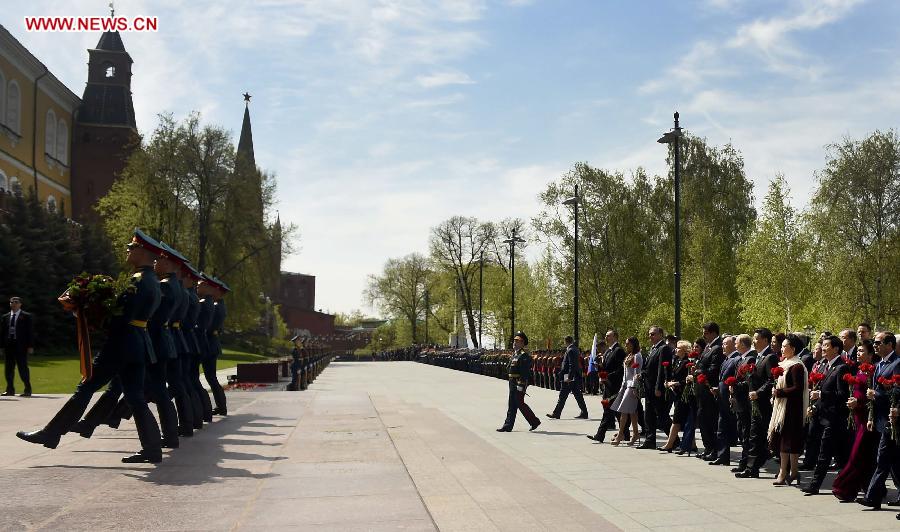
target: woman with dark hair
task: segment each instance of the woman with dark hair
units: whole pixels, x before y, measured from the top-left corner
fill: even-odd
[[[678,433],[690,414],[690,405],[682,399],[687,376],[690,372],[688,355],[691,350],[691,344],[687,341],[681,340],[676,343],[676,355],[671,363],[671,368],[665,372],[667,376],[665,387],[674,397],[674,414],[667,442],[657,450],[671,453],[678,444]]]
[[[857,352],[858,362],[858,372],[854,375],[849,373],[852,393],[847,402],[851,412],[853,425],[855,429],[853,442],[847,463],[833,482],[832,489],[834,496],[843,502],[853,502],[861,488],[869,482],[874,471],[876,450],[879,439],[876,432],[867,430],[868,412],[868,401],[866,393],[875,369],[873,362],[875,355],[873,341],[868,339],[862,342]]]
[[[799,456],[803,449],[806,432],[804,425],[809,398],[807,371],[797,355],[803,349],[804,343],[798,335],[791,333],[784,338],[781,345],[782,360],[778,365],[780,372],[776,379],[773,397],[773,410],[769,425],[769,446],[772,453],[780,453],[780,470],[774,485],[788,485],[798,479],[799,471],[798,467]]]
[[[618,445],[623,439],[625,430],[630,417],[632,437],[629,444],[633,445],[637,443],[640,435],[637,412],[640,401],[637,388],[643,365],[643,357],[640,351],[639,343],[636,337],[629,337],[625,343],[626,356],[623,363],[624,371],[623,381],[618,394],[614,402],[611,406],[611,410],[620,413],[619,431],[611,442],[612,445]]]
[[[782,355],[782,347],[786,337],[785,333],[780,332],[774,334],[771,341],[771,348],[774,353],[780,356]],[[802,348],[796,352],[799,353],[802,349]],[[800,340],[801,344],[802,346],[802,340]]]

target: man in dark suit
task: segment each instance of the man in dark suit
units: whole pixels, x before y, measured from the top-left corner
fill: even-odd
[[[15,396],[14,383],[15,368],[18,366],[19,375],[24,385],[23,397],[29,397],[32,393],[27,357],[33,353],[34,329],[32,315],[21,309],[21,299],[15,296],[10,298],[10,312],[0,317],[0,345],[4,346],[5,356],[5,376],[7,385],[3,396]]]
[[[717,400],[711,389],[718,387],[720,371],[724,357],[719,325],[714,322],[707,322],[702,327],[704,339],[708,342],[695,368],[695,379],[702,373],[706,378],[706,385],[695,384],[695,393],[698,405],[697,418],[705,453],[696,456],[705,460],[714,460],[716,448],[716,432],[719,409]]]
[[[748,397],[751,402],[751,410],[750,443],[747,462],[747,468],[740,472],[735,473],[736,478],[759,478],[759,471],[765,464],[769,457],[768,444],[768,428],[772,412],[771,395],[774,382],[770,371],[779,363],[779,356],[771,350],[771,341],[773,334],[768,328],[759,328],[754,331],[753,343],[757,353],[757,359],[755,368],[748,378]],[[755,413],[753,407],[755,401]]]
[[[857,358],[857,332],[852,329],[844,329],[839,334],[839,338],[842,344],[842,351],[841,355],[847,360],[855,363]]]
[[[619,392],[624,374],[624,360],[627,354],[618,342],[619,338],[616,329],[610,329],[605,336],[605,342],[609,346],[602,357],[601,372],[606,373],[606,379],[601,379],[602,397],[610,406]],[[595,435],[586,435],[590,439],[602,443],[608,430],[615,428],[617,413],[608,406],[605,406],[601,422]]]
[[[799,360],[803,363],[807,371],[808,376],[811,372],[813,367],[816,361],[813,353],[809,349],[809,337],[805,335],[798,335],[804,343],[804,347],[802,351],[797,355]]]
[[[837,336],[831,336],[823,341],[823,354],[827,364],[824,369],[825,376],[819,389],[810,392],[810,400],[816,402],[810,407],[809,415],[816,418],[818,423],[822,426],[822,433],[819,452],[814,473],[807,487],[802,490],[808,495],[817,494],[835,454],[840,454],[839,463],[844,465],[848,449],[847,421],[848,415],[847,401],[850,396],[850,390],[843,378],[850,370],[842,355],[842,342]]]
[[[649,339],[652,346],[646,358],[641,373],[645,400],[645,424],[646,436],[644,442],[638,449],[656,449],[656,438],[657,428],[661,428],[667,435],[671,427],[671,419],[667,406],[664,383],[665,379],[664,362],[671,364],[674,353],[666,342],[663,328],[653,325],[648,332]]]
[[[711,465],[730,465],[730,447],[737,437],[736,419],[731,407],[731,396],[729,387],[726,383],[728,377],[737,377],[737,369],[742,358],[742,354],[736,349],[736,340],[734,336],[726,336],[723,340],[723,353],[728,353],[727,357],[723,362],[720,370],[718,387],[712,390],[717,400],[719,411],[719,421],[717,429],[717,452],[715,461],[708,462]]]
[[[580,354],[572,336],[566,336],[565,340],[567,347],[560,369],[558,371],[557,380],[561,383],[558,401],[552,414],[547,414],[548,418],[559,419],[570,391],[574,396],[576,401],[581,411],[579,416],[575,419],[588,419],[588,411],[582,393],[583,375],[581,369]]]
[[[752,338],[746,334],[741,334],[736,337],[736,348],[740,355],[737,365],[736,383],[730,391],[735,415],[738,440],[741,446],[741,455],[738,465],[730,471],[734,473],[741,473],[747,468],[750,445],[750,431],[752,407],[749,398],[748,373],[741,374],[741,368],[749,369],[750,365],[756,362],[756,353],[752,348]]]
[[[867,429],[876,431],[880,434],[875,471],[866,490],[865,497],[859,498],[855,502],[868,507],[880,508],[881,502],[887,492],[886,483],[888,475],[892,475],[895,480],[900,479],[900,451],[897,443],[892,437],[890,423],[900,423],[897,409],[892,407],[890,401],[891,388],[878,383],[879,378],[892,379],[900,373],[900,358],[896,351],[896,336],[889,332],[878,332],[874,340],[876,352],[881,358],[876,367],[874,377],[874,386],[867,391],[868,397],[874,404],[874,422],[870,421]]]
[[[811,410],[812,414],[809,416],[807,426],[807,435],[804,444],[804,452],[803,459],[799,465],[799,471],[812,471],[815,469],[817,460],[819,455],[823,427],[818,421],[818,414],[815,408]],[[822,347],[823,341],[819,340],[815,345],[813,351],[813,364],[809,374],[818,373],[824,374],[827,368],[828,360],[822,356]],[[822,386],[820,381],[816,386]]]

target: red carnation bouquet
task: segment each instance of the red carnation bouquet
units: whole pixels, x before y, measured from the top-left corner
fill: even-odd
[[[688,358],[691,359],[695,359],[699,358],[700,354],[701,353],[697,350],[693,350],[688,354]]]
[[[781,366],[777,366],[772,368],[771,373],[773,379],[776,379],[784,375],[784,370]]]
[[[811,372],[809,376],[809,384],[810,388],[816,389],[824,378],[825,378],[825,374],[818,372]]]
[[[706,385],[708,381],[707,377],[704,373],[700,373],[696,378],[697,383],[702,385]]]
[[[608,372],[604,371],[600,371],[598,374],[599,378],[600,381],[604,381],[607,380],[608,376]]]
[[[668,361],[664,361],[661,363],[663,367],[668,367],[670,366],[670,362]]]
[[[726,378],[724,382],[726,386],[732,387],[737,384],[737,378],[733,376],[729,376],[731,377]]]

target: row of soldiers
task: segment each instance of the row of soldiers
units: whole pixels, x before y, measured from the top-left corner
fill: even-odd
[[[295,391],[306,390],[308,387],[332,360],[333,354],[327,349],[313,345],[304,346],[302,338],[298,335],[290,340],[295,344],[291,354],[292,360],[290,366],[291,381],[287,387],[287,391]]]
[[[419,351],[417,361],[457,370],[480,374],[506,380],[508,375],[507,371],[513,350],[488,351],[481,349],[427,348]],[[531,353],[533,362],[532,371],[533,380],[532,385],[553,390],[560,391],[563,384],[559,371],[562,366],[564,351],[560,350],[536,350]],[[578,360],[582,374],[586,376],[587,360],[587,354]]]
[[[126,247],[126,262],[133,270],[128,288],[118,296],[117,307],[122,310],[108,321],[105,343],[93,359],[87,376],[76,386],[76,391],[44,428],[36,431],[16,433],[20,439],[54,449],[64,434],[71,431],[88,439],[101,423],[117,429],[121,420],[133,416],[142,450],[121,460],[126,463],[159,463],[162,459],[162,448],[178,448],[180,437],[190,437],[215,415],[227,415],[226,396],[216,377],[216,362],[222,351],[219,338],[226,316],[224,297],[230,290],[226,283],[215,277],[196,271],[184,255],[135,228],[132,240]],[[82,419],[94,393],[108,384],[108,388]],[[201,368],[213,394],[215,408],[200,381]],[[154,418],[147,404],[148,400],[156,404],[160,423]]]

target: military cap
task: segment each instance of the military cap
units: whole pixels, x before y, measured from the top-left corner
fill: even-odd
[[[201,274],[188,262],[182,262],[182,266],[186,273],[193,279],[197,281],[201,280]]]
[[[138,228],[135,228],[132,241],[128,244],[127,248],[141,247],[157,255],[163,256],[167,255],[161,243],[149,236]]]
[[[230,292],[231,291],[229,286],[223,281],[217,277],[213,276],[213,283],[221,289],[226,292]]]
[[[528,345],[528,338],[524,332],[520,331],[519,331],[515,334],[514,338],[521,338],[521,341],[522,339],[524,345]]]
[[[162,248],[170,258],[177,262],[185,263],[188,262],[187,258],[170,246],[164,242],[159,242]]]

